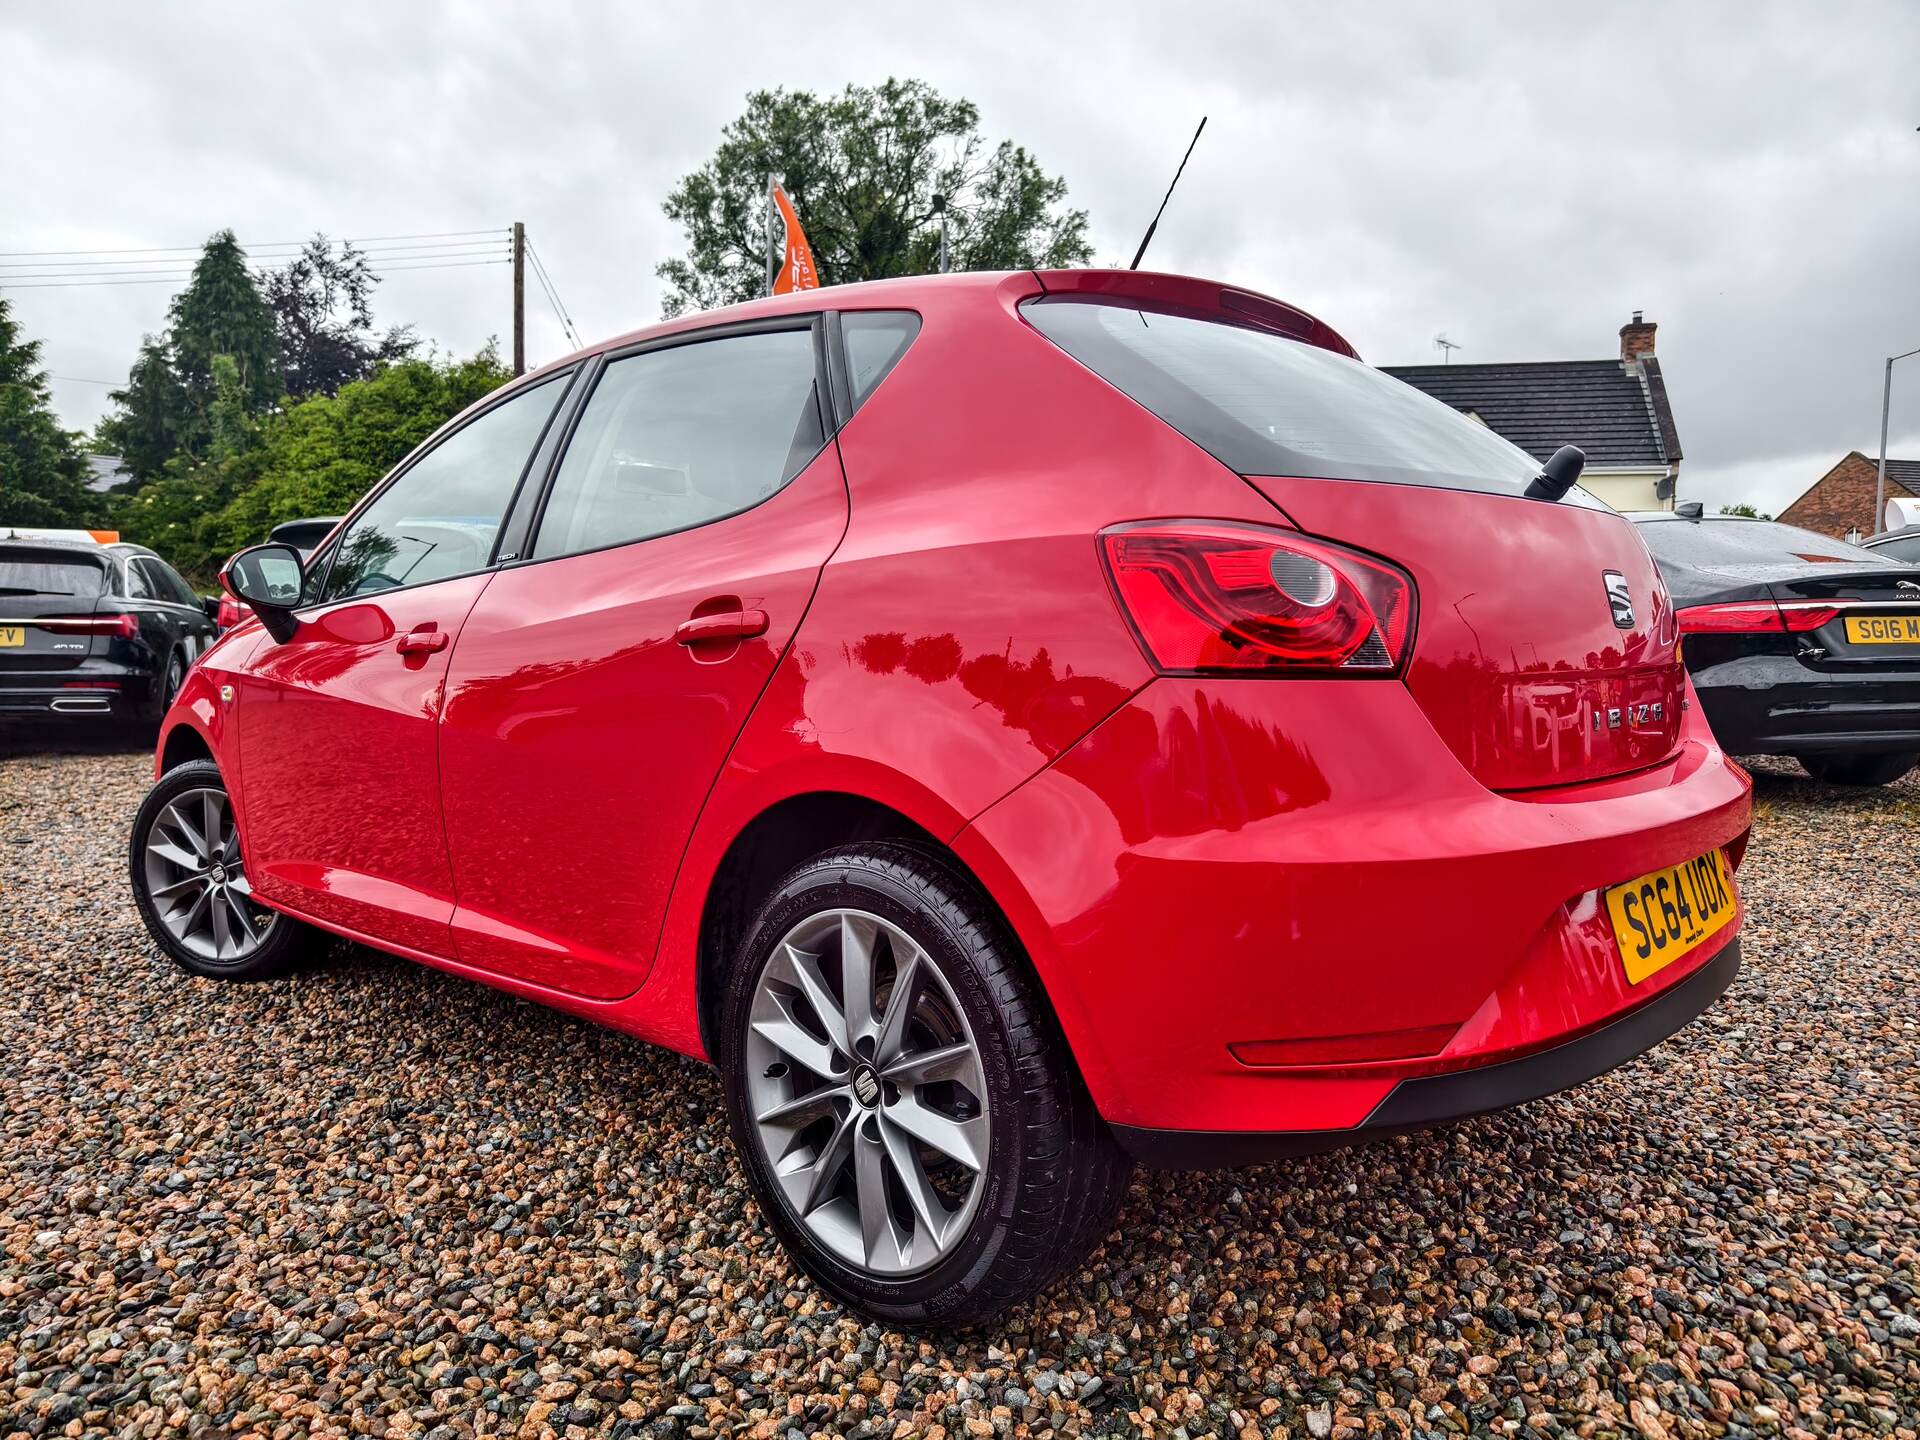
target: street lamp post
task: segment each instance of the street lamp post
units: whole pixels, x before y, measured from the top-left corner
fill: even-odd
[[[1896,361],[1920,354],[1920,348],[1887,358],[1885,366],[1885,376],[1883,388],[1883,404],[1882,425],[1877,472],[1876,496],[1871,533],[1876,533],[1884,527],[1884,514],[1886,482],[1886,458],[1889,420],[1892,370]]]

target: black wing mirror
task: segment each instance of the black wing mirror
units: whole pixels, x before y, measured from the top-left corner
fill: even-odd
[[[299,553],[289,545],[270,543],[247,548],[231,558],[218,576],[224,589],[256,613],[275,640],[282,643],[291,638],[298,626],[292,613],[301,601],[304,579]]]

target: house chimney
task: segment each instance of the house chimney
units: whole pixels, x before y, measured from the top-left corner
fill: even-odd
[[[1654,353],[1657,324],[1650,322],[1644,322],[1641,311],[1635,310],[1629,323],[1620,328],[1621,356],[1623,363],[1632,364],[1644,356],[1650,356]]]

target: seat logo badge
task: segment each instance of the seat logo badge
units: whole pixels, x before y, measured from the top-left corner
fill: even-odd
[[[1603,582],[1609,602],[1613,622],[1618,629],[1629,630],[1634,627],[1634,614],[1627,580],[1621,573],[1613,571],[1603,571]]]
[[[873,1107],[880,1097],[880,1085],[877,1077],[871,1069],[862,1065],[853,1073],[852,1082],[857,1098],[863,1106]]]

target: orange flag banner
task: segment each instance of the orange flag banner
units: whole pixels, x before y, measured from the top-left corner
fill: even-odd
[[[775,185],[772,189],[773,200],[782,218],[785,234],[785,258],[775,277],[772,293],[779,294],[820,287],[810,248],[793,206],[782,187]]]

